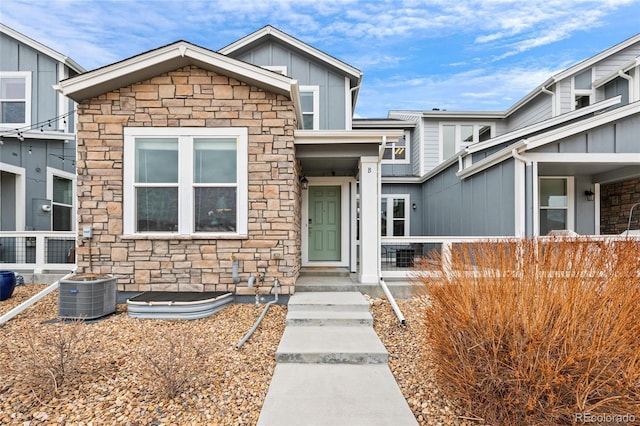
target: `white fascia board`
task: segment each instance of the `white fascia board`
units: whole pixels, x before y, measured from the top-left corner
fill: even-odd
[[[632,115],[640,113],[640,102],[636,102],[578,122],[567,125],[562,127],[528,139],[524,151],[532,150],[539,147],[591,129],[626,117]]]
[[[471,145],[466,148],[466,153],[470,154],[516,139],[520,138],[526,135],[540,131],[548,127],[554,127],[565,122],[593,113],[620,103],[621,101],[621,95],[611,98],[577,110],[572,111],[532,125],[498,136],[487,141]]]
[[[513,152],[526,145],[526,140],[522,140],[514,144],[509,146],[466,168],[456,173],[457,176],[463,179],[491,167],[512,157],[513,157]]]
[[[636,43],[640,42],[640,32],[624,41],[613,46],[559,73],[553,76],[554,81],[557,82],[583,70],[591,67],[600,61]]]
[[[294,134],[296,145],[314,144],[360,143],[371,143],[373,142],[382,143],[383,137],[385,137],[389,140],[400,137],[404,135],[404,131],[400,129],[390,129],[388,130],[347,130],[325,131],[301,130],[295,130]]]
[[[393,184],[420,184],[424,182],[424,179],[416,176],[408,176],[404,177],[400,176],[390,177],[381,176],[381,181],[384,185],[386,183]]]
[[[547,89],[549,85],[555,84],[555,80],[552,78],[550,78],[534,89],[514,104],[505,112],[505,119],[511,115],[523,106],[543,92],[543,89]]]
[[[554,163],[582,163],[605,164],[640,164],[640,153],[543,153],[533,152],[526,155],[527,159],[535,162]]]
[[[445,118],[453,118],[486,120],[487,119],[501,119],[505,118],[505,112],[501,111],[425,111],[421,113],[421,117],[430,118],[436,118],[440,119]]]
[[[321,51],[283,32],[271,26],[267,25],[261,29],[247,36],[242,38],[231,44],[217,51],[225,56],[232,53],[268,35],[272,36],[287,44],[291,45],[299,50],[304,52],[352,76],[359,82],[362,78],[363,73],[359,70]]]
[[[24,44],[68,66],[75,71],[79,73],[85,72],[86,70],[70,58],[46,46],[41,43],[22,34],[5,25],[0,23],[0,32],[4,33]]]
[[[352,123],[352,127],[357,128],[412,128],[416,126],[417,122],[398,119],[353,119]]]
[[[104,85],[115,80],[120,80],[122,84],[117,85],[121,87],[140,81],[135,73],[144,73],[160,64],[185,58],[181,66],[195,63],[200,66],[226,73],[240,80],[252,83],[277,93],[286,94],[291,97],[291,85],[296,83],[290,78],[250,64],[224,56],[212,51],[182,41],[157,49],[153,50],[113,64],[62,81],[56,86],[56,90],[76,101],[83,100],[74,98],[74,94],[80,93],[97,86]],[[156,75],[163,73],[159,69]]]

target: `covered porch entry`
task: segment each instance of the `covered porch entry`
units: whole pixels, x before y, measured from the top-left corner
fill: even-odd
[[[373,283],[378,281],[378,261],[380,237],[378,215],[380,187],[380,160],[387,139],[397,139],[403,135],[402,131],[395,130],[383,131],[308,131],[300,130],[295,133],[296,156],[300,163],[302,188],[301,203],[301,259],[303,268],[341,269],[358,274],[358,280],[363,283]]]

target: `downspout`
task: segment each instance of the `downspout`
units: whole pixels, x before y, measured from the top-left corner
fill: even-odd
[[[59,280],[50,285],[35,295],[30,298],[0,317],[0,326],[25,310],[29,307],[34,304],[48,294],[55,290],[59,287],[59,281],[64,280],[70,277],[75,274],[76,268],[74,267],[72,271]]]
[[[635,99],[634,93],[635,91],[633,83],[633,78],[625,73],[621,70],[618,70],[618,76],[622,78],[627,80],[629,82],[628,86],[631,93],[629,93],[630,97],[629,102],[630,103],[636,100]]]
[[[379,282],[387,298],[391,305],[393,310],[402,326],[406,325],[406,321],[395,300],[395,299],[390,291],[383,278],[379,275]]]
[[[406,326],[406,321],[397,304],[394,298],[381,275],[381,221],[377,219],[377,236],[378,240],[377,249],[377,274],[379,283],[383,290],[401,324]],[[378,206],[380,205],[381,193],[381,177],[382,171],[380,166],[377,175],[377,190]],[[381,161],[387,141],[386,136],[383,136],[382,143],[382,149],[380,152],[379,161]]]
[[[270,306],[278,302],[278,295],[279,281],[275,277],[273,286],[275,294],[275,298],[271,301],[266,304],[261,314],[253,326],[236,345],[236,349],[240,349],[242,346],[249,338],[258,327],[266,314]],[[253,284],[252,278],[256,279],[252,276],[250,279],[252,286]]]
[[[541,92],[546,94],[551,95],[552,99],[552,116],[555,117],[556,115],[556,107],[555,96],[555,92],[552,91],[548,89],[543,85],[540,90]]]

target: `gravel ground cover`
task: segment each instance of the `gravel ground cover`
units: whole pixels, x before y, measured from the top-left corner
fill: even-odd
[[[284,328],[287,306],[278,305],[272,306],[259,328],[239,351],[235,345],[251,327],[264,308],[248,304],[230,305],[211,317],[192,321],[137,320],[126,315],[126,305],[118,305],[116,314],[94,323],[79,324],[83,340],[78,344],[82,354],[76,365],[78,374],[71,374],[55,389],[48,386],[35,387],[24,375],[29,372],[28,330],[32,331],[32,340],[40,336],[58,336],[57,332],[75,325],[55,321],[57,310],[57,292],[53,292],[0,328],[0,424],[29,426],[42,425],[252,425],[256,423],[275,367],[275,352]],[[390,366],[403,393],[421,425],[471,425],[437,389],[433,377],[433,368],[425,354],[425,347],[417,330],[424,326],[421,315],[426,301],[417,299],[397,302],[407,319],[407,326],[400,325],[388,302],[381,299],[371,300],[375,328],[390,353]],[[168,398],[164,392],[163,377],[149,366],[156,360],[161,367],[168,353],[186,344],[187,349],[197,347],[197,354],[186,351],[181,353],[182,359],[173,360],[176,365],[185,367],[190,379],[176,397]],[[43,289],[44,285],[31,284],[17,287],[12,298],[0,303],[0,316]]]

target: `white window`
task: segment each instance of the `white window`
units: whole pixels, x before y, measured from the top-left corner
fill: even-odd
[[[319,86],[300,86],[300,97],[303,121],[303,129],[308,130],[319,130]]]
[[[74,209],[75,191],[75,182],[76,178],[74,174],[47,167],[47,196],[52,202],[52,231],[72,231],[75,227],[75,213]]]
[[[392,195],[382,194],[380,208],[381,216],[381,236],[409,236],[409,195]]]
[[[494,135],[494,126],[491,124],[447,124],[440,125],[441,155],[440,161],[446,160],[461,150],[472,144],[485,141],[491,139]]]
[[[573,193],[574,182],[572,177],[539,177],[539,235],[543,236],[548,234],[551,230],[574,230]]]
[[[30,124],[31,118],[31,104],[30,100],[31,94],[31,74],[28,72],[0,72],[0,125],[4,127],[10,127],[14,128],[23,127]]]
[[[247,158],[248,132],[246,128],[126,128],[125,132],[124,185],[124,234],[140,234],[144,233],[192,235],[209,234],[247,234]]]
[[[396,141],[387,141],[382,161],[384,163],[409,163],[410,160],[409,155],[409,133],[405,131],[405,134]]]
[[[592,103],[593,90],[592,85],[592,72],[590,68],[573,77],[573,84],[574,102],[571,109],[576,110],[588,106]]]

